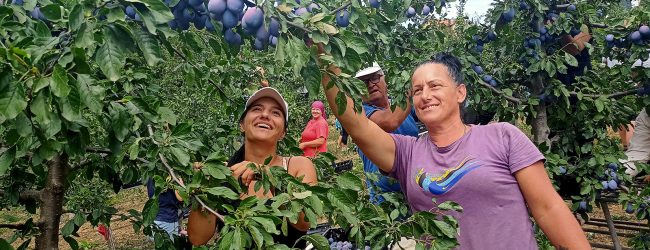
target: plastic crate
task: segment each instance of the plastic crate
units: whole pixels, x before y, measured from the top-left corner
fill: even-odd
[[[353,164],[352,160],[345,160],[347,161],[337,162],[339,163],[334,163],[334,170],[336,173],[340,173],[344,171],[348,171],[352,169],[353,165]]]

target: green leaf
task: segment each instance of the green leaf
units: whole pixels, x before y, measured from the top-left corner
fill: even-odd
[[[1,238],[0,239],[0,249],[13,250],[14,250],[13,246],[10,246],[12,245],[8,243],[5,239]]]
[[[107,22],[112,23],[116,22],[117,21],[125,21],[125,12],[119,7],[115,7],[111,8],[108,8],[108,12],[106,15],[107,18]]]
[[[75,224],[73,220],[69,220],[64,226],[61,230],[61,234],[64,236],[68,236],[72,234],[73,233],[75,228]]]
[[[275,224],[272,219],[261,217],[256,217],[251,217],[251,219],[261,224],[265,231],[272,234],[278,234],[278,232]]]
[[[461,206],[457,203],[452,201],[446,201],[438,205],[438,208],[442,210],[453,210],[462,212],[463,210]]]
[[[162,61],[162,51],[155,37],[148,33],[140,29],[136,29],[134,32],[134,37],[146,61],[149,66],[155,66],[157,63]]]
[[[172,110],[166,107],[159,107],[157,112],[160,116],[162,120],[172,125],[175,125],[177,121],[177,117],[173,112]]]
[[[88,22],[83,22],[80,26],[78,32],[76,32],[74,42],[76,47],[81,48],[94,48],[96,45],[96,43],[93,36],[94,36],[94,26],[92,23]]]
[[[107,41],[97,50],[95,58],[100,68],[109,80],[114,82],[120,79],[121,75],[121,70],[124,65],[125,55],[111,42]]]
[[[51,79],[50,77],[45,77],[37,80],[36,79],[36,83],[32,86],[32,93],[36,93],[40,91],[42,89],[51,85],[53,83],[50,83]]]
[[[28,118],[24,113],[20,113],[15,119],[15,127],[18,134],[22,137],[26,137],[32,134],[32,127],[31,123]]]
[[[139,142],[142,138],[137,138],[134,142],[129,148],[129,159],[132,160],[136,160],[138,156],[140,147]]]
[[[226,178],[226,174],[230,173],[230,170],[222,164],[217,163],[207,162],[203,168],[202,169],[203,172],[217,179],[222,180]]]
[[[61,9],[62,7],[57,4],[50,4],[40,8],[40,10],[45,17],[46,19],[54,21],[58,20],[62,18],[62,14]]]
[[[594,103],[596,107],[598,112],[602,112],[604,109],[604,104],[603,100],[599,98],[599,99],[594,100]]]
[[[151,16],[156,24],[165,24],[174,19],[174,17],[167,6],[162,1],[158,0],[127,0],[127,2],[143,3],[151,13]],[[139,7],[138,10],[142,10]]]
[[[264,239],[262,234],[259,230],[259,229],[249,224],[247,227],[256,245],[259,246],[256,248],[260,250],[264,243]]]
[[[69,94],[70,90],[70,86],[68,84],[68,77],[66,72],[59,64],[55,65],[54,70],[52,74],[52,81],[50,81],[50,88],[53,94],[58,97],[65,97]]]
[[[74,31],[78,30],[82,23],[84,18],[83,13],[84,15],[84,9],[83,5],[79,4],[78,4],[73,7],[73,8],[69,15],[69,20],[68,22],[70,30]]]
[[[446,222],[437,220],[433,220],[434,225],[446,236],[450,238],[454,238],[457,237],[456,229],[452,226]]]
[[[144,225],[148,225],[152,223],[155,219],[158,213],[159,209],[158,197],[155,198],[149,199],[145,204],[145,205],[142,211]]]
[[[355,35],[351,36],[347,36],[345,41],[346,41],[347,46],[357,52],[357,54],[361,55],[368,52],[367,46],[365,41],[360,37],[359,37]]]
[[[363,183],[361,179],[357,176],[353,174],[348,172],[337,177],[337,185],[340,189],[341,188],[351,189],[358,192],[359,191],[363,190]]]
[[[126,109],[122,105],[115,103],[111,103],[111,107],[109,110],[111,121],[111,127],[116,137],[120,142],[124,141],[130,130],[133,119]]]
[[[13,162],[15,155],[16,151],[15,146],[4,151],[0,156],[0,176],[3,176],[7,171]]]
[[[347,208],[354,207],[358,201],[358,195],[355,191],[347,189],[332,189],[328,191],[328,196],[332,204],[338,208],[342,208],[347,207]]]
[[[323,235],[319,234],[312,234],[308,235],[305,235],[300,238],[303,239],[307,241],[313,245],[316,249],[321,250],[326,250],[330,249],[329,242]]]
[[[323,206],[322,202],[317,195],[310,195],[306,200],[306,202],[314,211],[316,213],[319,215],[323,214]]]
[[[312,194],[312,192],[308,190],[307,191],[301,192],[294,192],[292,195],[297,199],[304,199],[311,196]]]
[[[581,189],[580,192],[581,195],[585,195],[590,193],[592,189],[592,186],[587,184],[584,184]]]
[[[568,53],[565,53],[564,56],[565,62],[569,65],[575,67],[577,67],[578,66],[578,62],[576,58],[572,55]]]
[[[179,163],[183,166],[185,166],[189,164],[190,158],[189,154],[187,153],[185,149],[183,149],[176,147],[171,147],[170,149],[172,153]]]
[[[226,187],[213,187],[206,190],[209,193],[216,196],[224,197],[228,199],[235,200],[239,198],[239,195],[230,189]]]
[[[69,245],[72,250],[77,250],[79,249],[79,245],[77,241],[72,237],[68,236],[63,236],[64,239]]]
[[[7,119],[12,119],[14,118],[27,107],[27,102],[23,86],[22,86],[21,82],[14,81],[11,75],[11,71],[7,70],[3,70],[0,74],[0,117],[4,116]]]
[[[105,42],[96,52],[95,58],[100,68],[110,81],[116,81],[120,79],[121,75],[121,70],[124,66],[126,57],[126,52],[133,47],[134,43],[131,37],[129,29],[121,25],[115,24],[104,26],[103,33],[105,38]]]
[[[79,89],[78,84],[73,84],[69,90],[66,98],[60,99],[59,101],[61,104],[61,115],[67,120],[73,122],[82,123],[86,123],[82,116],[83,103]]]
[[[94,85],[94,79],[91,78],[90,75],[82,74],[77,74],[77,83],[79,87],[80,96],[84,104],[93,112],[98,113],[102,111],[104,94],[105,90],[100,86]]]

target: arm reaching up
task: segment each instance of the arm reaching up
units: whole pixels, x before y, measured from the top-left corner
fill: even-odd
[[[341,70],[337,67],[333,65],[328,65],[328,71],[322,75],[322,85],[331,109],[334,110],[335,115],[362,152],[384,172],[389,173],[392,171],[395,157],[395,144],[391,136],[380,127],[365,116],[364,112],[356,113],[354,110],[354,102],[350,97],[345,97],[347,103],[346,108],[342,114],[337,113],[338,107],[336,103],[336,97],[339,93],[339,89],[334,85],[328,88],[331,79],[329,74],[337,75],[341,75]],[[325,53],[323,45],[319,43],[318,48],[319,53]]]

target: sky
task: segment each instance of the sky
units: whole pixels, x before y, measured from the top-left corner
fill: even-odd
[[[471,18],[477,17],[485,15],[486,11],[490,8],[490,4],[494,1],[490,0],[467,0],[465,7],[465,13]],[[449,18],[453,18],[457,16],[457,9],[458,1],[457,1],[450,4],[449,9]]]

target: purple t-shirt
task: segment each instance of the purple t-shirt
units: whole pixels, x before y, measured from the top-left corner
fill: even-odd
[[[463,207],[463,213],[452,213],[459,221],[460,231],[459,241],[461,249],[537,249],[528,210],[514,173],[545,158],[534,144],[516,127],[507,123],[496,123],[482,126],[472,125],[465,135],[449,146],[441,148],[434,145],[427,133],[418,138],[391,134],[396,144],[396,151],[394,167],[390,175],[399,180],[402,189],[413,212],[424,211],[434,208],[432,197],[439,203],[450,200],[458,203]]]

